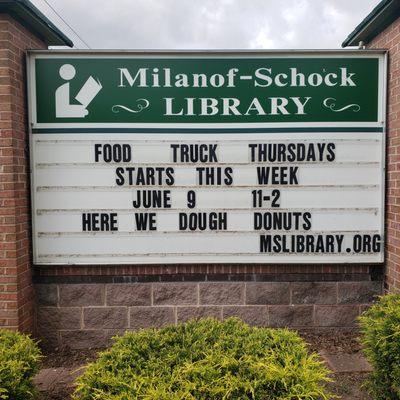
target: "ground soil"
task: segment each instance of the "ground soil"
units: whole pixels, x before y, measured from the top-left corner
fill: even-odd
[[[67,400],[71,398],[72,390],[73,392],[72,388],[68,387],[59,387],[61,388],[57,388],[57,390],[50,393],[51,392],[41,392],[38,396],[37,400]]]
[[[300,331],[299,333],[309,345],[311,351],[315,352],[319,352],[323,351],[330,354],[353,354],[361,352],[362,348],[359,338],[359,332],[355,329],[353,330],[328,330],[320,332],[310,331]],[[332,393],[338,396],[343,400],[371,400],[371,396],[363,389],[363,385],[369,374],[367,373],[332,373],[331,377],[333,381],[328,385]]]
[[[324,351],[331,354],[353,354],[361,351],[361,346],[359,342],[359,333],[355,330],[346,331],[336,330],[330,330],[321,332],[309,331],[299,331],[300,335],[305,339],[309,346],[311,351],[317,352]],[[368,378],[368,373],[332,373],[331,377],[333,381],[328,385],[332,393],[338,396],[339,399],[346,400],[370,400],[371,398],[362,388],[363,382]],[[61,367],[78,369],[84,365],[95,360],[99,350],[80,350],[61,349],[51,352],[45,352],[45,357],[42,364],[42,368],[56,368]],[[68,400],[73,389],[68,385],[58,385],[56,389],[51,392],[41,392],[37,400]]]
[[[338,396],[342,400],[371,400],[371,397],[363,388],[364,383],[368,377],[369,373],[340,373],[336,374],[332,374],[333,383],[329,384],[329,387],[332,393]]]

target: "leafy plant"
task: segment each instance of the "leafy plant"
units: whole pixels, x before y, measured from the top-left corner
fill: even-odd
[[[324,384],[329,379],[327,371],[315,354],[308,354],[305,342],[294,332],[284,329],[272,329],[251,327],[237,319],[229,319],[222,323],[211,318],[164,328],[160,330],[151,329],[127,333],[121,337],[114,338],[114,346],[100,354],[98,360],[87,368],[85,372],[77,381],[77,386],[73,399],[78,400],[131,400],[135,399],[150,400],[199,400],[252,399],[303,400],[330,399]]]
[[[34,397],[35,392],[32,377],[36,374],[41,356],[40,351],[37,345],[29,336],[16,332],[5,330],[0,330],[0,399],[9,400],[26,400]]]
[[[384,296],[361,316],[360,319],[362,334],[362,343],[364,347],[364,353],[374,368],[373,372],[367,386],[371,394],[378,400],[396,400],[400,399],[400,294],[392,294]]]

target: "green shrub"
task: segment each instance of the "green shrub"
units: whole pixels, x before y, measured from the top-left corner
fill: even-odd
[[[313,353],[309,356],[305,342],[295,333],[288,330],[258,328],[251,327],[236,319],[229,319],[223,322],[211,319],[206,319],[156,330],[152,329],[126,333],[123,337],[115,338],[114,346],[100,354],[98,360],[87,368],[84,374],[77,381],[78,385],[73,398],[77,400],[131,400],[135,399],[148,400],[169,400],[260,399],[299,400],[330,399],[324,384],[328,379],[328,372]]]
[[[377,399],[382,400],[396,400],[400,399],[400,295],[393,294],[384,296],[361,316],[360,319],[362,334],[362,343],[364,347],[364,353],[374,368],[373,372],[367,386],[372,395]]]
[[[32,380],[33,376],[38,371],[38,367],[41,356],[40,351],[36,343],[29,337],[20,333],[6,330],[0,330],[0,399],[13,400],[26,400],[34,397],[35,392]]]

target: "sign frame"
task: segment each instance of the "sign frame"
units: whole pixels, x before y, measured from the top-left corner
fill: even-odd
[[[278,264],[313,265],[325,263],[332,264],[382,264],[385,260],[385,253],[386,234],[385,229],[386,187],[386,130],[387,78],[387,52],[383,50],[282,50],[264,51],[242,50],[200,50],[196,51],[156,50],[140,50],[136,51],[126,50],[96,50],[92,51],[82,50],[33,50],[27,52],[27,73],[29,132],[30,162],[31,188],[35,188],[35,184],[33,144],[33,130],[38,127],[51,128],[51,124],[45,124],[37,123],[36,116],[36,98],[34,61],[36,57],[71,58],[91,57],[104,58],[116,57],[155,58],[236,58],[240,57],[247,58],[327,58],[360,58],[372,56],[379,56],[379,66],[381,73],[379,77],[378,96],[378,122],[372,123],[347,122],[341,123],[298,123],[294,122],[286,123],[268,123],[276,127],[284,127],[289,124],[302,127],[345,126],[361,126],[370,127],[379,125],[382,129],[382,141],[381,158],[382,162],[381,181],[381,206],[380,214],[382,238],[380,257],[378,261],[366,261],[358,258],[353,261],[342,261],[339,256],[337,260],[311,262],[285,261],[270,259],[265,255],[266,261],[253,260],[250,256],[247,261],[229,259],[229,261],[204,259],[177,261],[176,257],[171,261],[167,258],[155,261],[151,259],[138,262],[133,260],[119,261],[114,265],[125,264],[199,264],[203,263],[222,264],[253,264]],[[111,261],[94,260],[90,262],[77,262],[73,259],[67,262],[44,262],[38,259],[38,251],[37,247],[35,214],[36,210],[35,199],[35,193],[31,189],[32,225],[32,244],[34,265],[111,265]],[[78,128],[83,125],[77,123],[70,123],[69,126]],[[153,124],[146,123],[139,126],[152,126]],[[179,125],[193,126],[194,124],[183,124]],[[83,123],[86,127],[89,123]]]

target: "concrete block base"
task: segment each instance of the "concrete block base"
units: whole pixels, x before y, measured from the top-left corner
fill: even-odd
[[[64,283],[36,284],[37,302],[37,332],[44,345],[52,347],[89,348],[106,346],[112,336],[131,330],[136,330],[151,327],[160,327],[205,317],[213,317],[221,320],[231,317],[238,317],[251,325],[271,327],[284,327],[304,329],[335,328],[350,328],[355,326],[357,318],[382,291],[382,281],[341,282],[239,282],[169,282],[116,284],[112,283],[94,283],[86,284]]]

